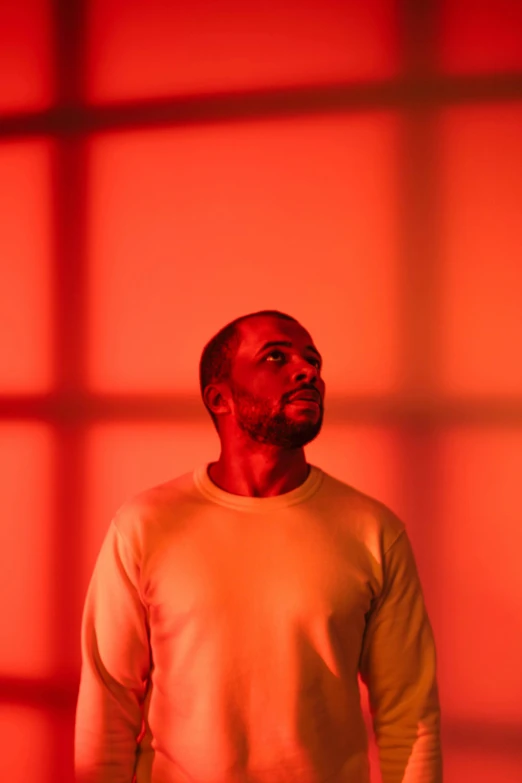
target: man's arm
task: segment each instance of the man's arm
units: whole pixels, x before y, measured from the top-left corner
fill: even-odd
[[[137,741],[142,725],[142,706],[148,682],[150,666],[150,651],[146,611],[138,591],[138,569],[128,545],[112,521],[102,546],[93,573],[85,601],[81,633],[82,667],[76,713],[75,736],[75,779],[77,783],[131,783],[137,759]]]
[[[383,591],[369,615],[365,632],[360,662],[361,678],[368,688],[371,712],[378,749],[383,783],[442,783],[442,763],[440,741],[440,711],[436,671],[436,654],[433,633],[427,613],[413,552],[406,531],[403,531],[384,555],[383,569],[384,575]]]

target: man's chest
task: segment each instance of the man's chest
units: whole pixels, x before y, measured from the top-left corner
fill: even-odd
[[[181,638],[187,632],[200,634],[216,632],[259,639],[268,634],[282,642],[296,631],[312,637],[335,637],[334,641],[342,645],[356,645],[364,630],[365,615],[370,607],[372,592],[367,553],[361,544],[348,536],[334,536],[327,528],[299,523],[284,525],[256,525],[254,521],[250,524],[210,524],[198,528],[193,535],[172,536],[150,557],[147,567],[145,598],[148,606],[152,646],[158,640]]]

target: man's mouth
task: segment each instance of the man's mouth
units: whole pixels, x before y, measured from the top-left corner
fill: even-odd
[[[290,402],[304,402],[313,403],[319,405],[321,400],[318,393],[312,392],[303,391],[294,394],[290,399]]]

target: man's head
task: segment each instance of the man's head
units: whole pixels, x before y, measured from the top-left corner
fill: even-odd
[[[253,443],[266,444],[288,449],[302,447],[318,435],[322,425],[325,384],[320,375],[322,361],[310,335],[294,318],[278,311],[265,310],[243,316],[224,326],[205,346],[200,360],[200,386],[202,398],[221,440],[241,434]],[[319,404],[291,402],[290,397],[298,391],[311,392],[315,390],[320,396]],[[279,345],[266,345],[275,342]]]

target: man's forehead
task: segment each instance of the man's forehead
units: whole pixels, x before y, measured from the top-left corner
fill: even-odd
[[[240,343],[238,353],[243,355],[250,354],[254,351],[259,349],[265,342],[270,341],[280,340],[304,341],[313,344],[313,341],[309,333],[298,323],[281,319],[250,319],[239,324]]]

